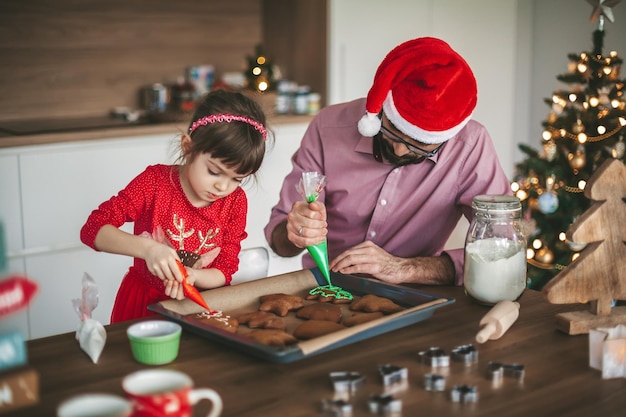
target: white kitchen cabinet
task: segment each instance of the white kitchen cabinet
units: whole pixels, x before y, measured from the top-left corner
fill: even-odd
[[[2,322],[0,330],[18,327],[29,340],[75,330],[80,320],[72,305],[72,299],[81,297],[83,274],[88,273],[94,278],[99,290],[99,304],[92,316],[104,324],[108,324],[113,303],[120,281],[133,260],[129,257],[93,251],[81,243],[79,237],[80,230],[90,212],[102,202],[115,194],[148,165],[159,163],[172,163],[178,155],[178,138],[174,135],[157,135],[148,137],[131,137],[0,149],[0,183],[2,194],[0,201],[0,218],[4,221],[9,237],[9,271],[24,273],[39,284],[39,293],[26,311]],[[291,168],[291,156],[298,146],[308,122],[274,126],[275,142],[258,174],[258,181],[246,185],[249,203],[247,232],[249,236],[242,244],[242,248],[264,247],[270,252],[268,274],[273,275],[301,268],[300,257],[281,258],[271,253],[264,238],[263,229],[269,218],[271,208],[277,201],[282,181]],[[124,229],[131,232],[133,225],[127,224]],[[234,284],[245,281],[235,276]]]
[[[12,150],[19,161],[19,177],[21,208],[21,224],[23,244],[11,250],[11,259],[22,259],[26,275],[38,283],[40,292],[28,309],[28,338],[36,338],[74,330],[80,321],[70,301],[81,296],[83,273],[89,273],[96,281],[100,292],[99,305],[93,313],[93,317],[104,323],[108,323],[115,294],[124,273],[132,261],[127,257],[95,252],[81,243],[79,237],[80,229],[89,214],[98,204],[117,192],[149,164],[169,162],[174,135],[113,139],[16,148]],[[131,230],[131,225],[126,225],[125,230]]]
[[[249,206],[247,220],[247,231],[249,236],[242,242],[242,248],[266,247],[269,253],[268,277],[301,269],[301,255],[290,258],[282,258],[272,252],[266,241],[263,230],[269,219],[271,208],[278,202],[279,194],[284,179],[291,170],[291,157],[299,146],[302,138],[309,123],[296,124],[280,125],[274,128],[276,139],[274,146],[265,157],[261,168],[257,173],[258,181],[248,183],[244,188],[247,194]],[[236,274],[233,279],[233,285],[242,282]]]
[[[21,229],[22,229],[19,178],[19,159],[17,155],[0,155],[0,218],[4,231],[4,238],[5,250],[10,253],[21,248],[23,244]],[[28,310],[25,309],[7,316],[0,321],[0,333],[18,330],[22,333],[24,337],[28,337]],[[23,260],[8,258],[7,266],[6,270],[0,270],[0,281],[7,279],[10,273],[24,273],[24,267]]]

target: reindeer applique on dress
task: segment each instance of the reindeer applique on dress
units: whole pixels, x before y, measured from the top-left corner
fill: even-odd
[[[185,239],[192,236],[196,230],[192,228],[186,231],[184,219],[179,218],[177,214],[173,214],[173,223],[176,230],[177,234],[168,229],[165,231],[171,240],[178,242],[178,246],[177,253],[181,260],[184,266],[191,267],[197,267],[202,268],[210,264],[216,258],[220,251],[219,247],[215,248],[215,243],[206,243],[218,235],[220,228],[209,229],[204,233],[200,230],[197,231],[198,238],[201,242],[195,251],[190,251],[185,249]],[[212,249],[201,255],[199,253],[204,249]],[[195,265],[199,260],[201,265]]]

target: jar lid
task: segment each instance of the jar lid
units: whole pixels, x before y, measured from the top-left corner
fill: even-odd
[[[514,211],[521,210],[521,203],[518,197],[505,195],[478,195],[473,198],[472,208],[478,210]]]

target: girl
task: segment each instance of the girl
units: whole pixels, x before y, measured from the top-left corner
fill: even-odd
[[[91,213],[81,231],[81,241],[96,250],[135,257],[134,262],[123,279],[117,294],[111,317],[111,323],[152,315],[147,309],[148,305],[168,298],[183,299],[182,276],[176,262],[182,260],[188,273],[187,282],[201,289],[206,289],[229,285],[233,275],[237,270],[241,241],[246,238],[247,197],[240,185],[243,180],[257,172],[263,160],[268,132],[264,113],[256,103],[242,94],[219,90],[207,94],[197,108],[187,132],[181,135],[179,164],[149,166],[116,195],[104,202]],[[134,234],[129,234],[118,228],[126,222],[134,222]]]

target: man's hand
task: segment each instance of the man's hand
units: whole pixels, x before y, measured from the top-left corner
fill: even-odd
[[[369,275],[382,281],[394,284],[412,283],[438,285],[454,285],[455,271],[452,262],[448,256],[404,258],[394,256],[370,241],[365,241],[343,252],[329,263],[329,267],[332,271],[347,274]]]
[[[318,244],[324,241],[327,235],[326,210],[324,204],[320,202],[316,202],[308,203],[303,201],[299,201],[294,203],[290,212],[288,213],[286,226],[288,239],[296,246],[302,248]]]
[[[272,248],[278,255],[287,257],[296,256],[307,246],[312,246],[322,242],[326,239],[327,232],[326,211],[324,204],[320,202],[315,202],[309,203],[302,201],[298,201],[293,204],[291,211],[288,214],[287,219],[276,226],[272,233]]]
[[[396,284],[407,282],[413,270],[410,260],[393,256],[372,242],[370,241],[365,241],[343,252],[330,262],[329,266],[332,271],[347,274],[364,274],[369,275],[386,282]]]

